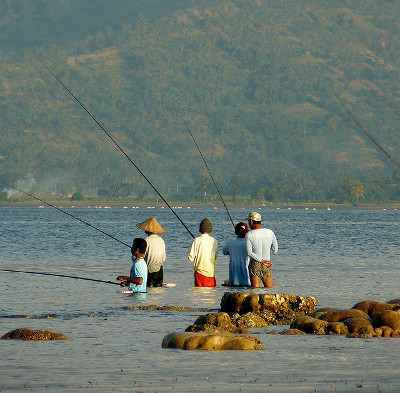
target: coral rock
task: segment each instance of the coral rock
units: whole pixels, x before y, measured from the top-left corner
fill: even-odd
[[[63,334],[55,333],[50,332],[45,330],[33,330],[24,328],[20,328],[9,332],[2,336],[1,339],[8,339],[31,340],[68,340],[69,338]]]

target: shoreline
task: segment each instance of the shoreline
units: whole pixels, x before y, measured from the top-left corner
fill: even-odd
[[[361,204],[357,206],[327,203],[302,203],[294,204],[290,203],[272,204],[245,204],[226,204],[228,209],[260,210],[265,209],[272,209],[277,210],[284,209],[288,210],[292,209],[297,210],[301,209],[306,210],[322,210],[320,209],[331,210],[339,209],[380,210],[388,209],[395,210],[400,209],[400,203],[392,203],[375,205],[371,204]],[[124,202],[108,201],[45,201],[56,207],[78,208],[82,207],[91,208],[100,208],[105,209],[113,207],[124,208],[161,208],[170,209],[164,203],[156,202],[140,202],[128,201]],[[218,203],[180,202],[169,203],[172,209],[188,209],[192,208],[207,209],[226,209],[222,203]],[[7,202],[1,201],[0,207],[33,207],[48,208],[53,207],[38,201],[29,201]]]

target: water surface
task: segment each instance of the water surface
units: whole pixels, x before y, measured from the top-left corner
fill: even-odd
[[[276,326],[251,331],[263,341],[267,350],[252,352],[228,351],[223,352],[189,351],[160,349],[162,338],[172,331],[182,331],[196,319],[200,312],[140,311],[125,310],[123,306],[144,305],[178,305],[217,311],[225,288],[220,285],[228,276],[227,257],[219,255],[216,268],[217,287],[211,289],[193,288],[192,264],[186,259],[191,237],[168,208],[97,207],[64,208],[70,213],[127,243],[145,234],[134,225],[154,215],[166,230],[165,238],[168,258],[165,267],[165,281],[177,284],[175,288],[156,288],[139,297],[120,293],[120,288],[116,285],[37,275],[0,272],[0,335],[17,328],[45,329],[69,335],[70,340],[58,342],[26,342],[1,339],[1,368],[0,391],[11,392],[139,391],[148,392],[287,392],[334,391],[397,392],[400,388],[400,339],[351,339],[339,336],[295,336],[267,335],[270,330],[281,331],[288,327]],[[316,297],[321,307],[349,308],[361,300],[387,301],[400,296],[399,288],[400,276],[399,211],[391,209],[360,210],[356,209],[282,209],[261,208],[263,223],[275,232],[280,246],[279,254],[273,255],[275,288],[268,290],[259,288],[258,292],[283,293]],[[0,206],[0,268],[40,271],[93,278],[108,281],[121,274],[128,274],[130,267],[129,248],[52,208]],[[233,237],[233,228],[224,208],[188,208],[183,206],[177,213],[193,234],[198,235],[198,223],[207,216],[214,224],[213,234],[221,246]],[[246,220],[248,210],[238,208],[229,210],[235,222]],[[40,318],[15,318],[19,315],[32,315]]]

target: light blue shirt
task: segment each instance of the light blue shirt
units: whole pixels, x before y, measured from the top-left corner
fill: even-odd
[[[275,234],[272,230],[265,228],[261,228],[257,229],[254,229],[248,232],[245,237],[246,243],[247,253],[250,259],[260,262],[264,260],[270,261],[270,252],[271,248],[275,253],[278,251],[278,245]]]
[[[229,241],[224,247],[222,251],[224,255],[230,255],[229,272],[229,284],[235,286],[250,286],[250,281],[247,266],[248,265],[247,260],[248,260],[246,244],[244,238],[236,238],[236,239]]]
[[[132,255],[132,259],[133,263],[130,274],[130,277],[135,278],[142,277],[143,281],[141,285],[132,283],[129,283],[128,289],[132,291],[135,292],[147,292],[146,285],[147,287],[147,277],[148,273],[147,269],[147,265],[144,259],[143,258],[137,259]]]

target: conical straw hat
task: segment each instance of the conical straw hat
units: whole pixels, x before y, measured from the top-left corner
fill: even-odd
[[[145,231],[153,233],[160,233],[158,234],[166,233],[166,232],[161,226],[158,222],[155,217],[153,217],[141,223],[136,224],[138,228],[139,228]]]

